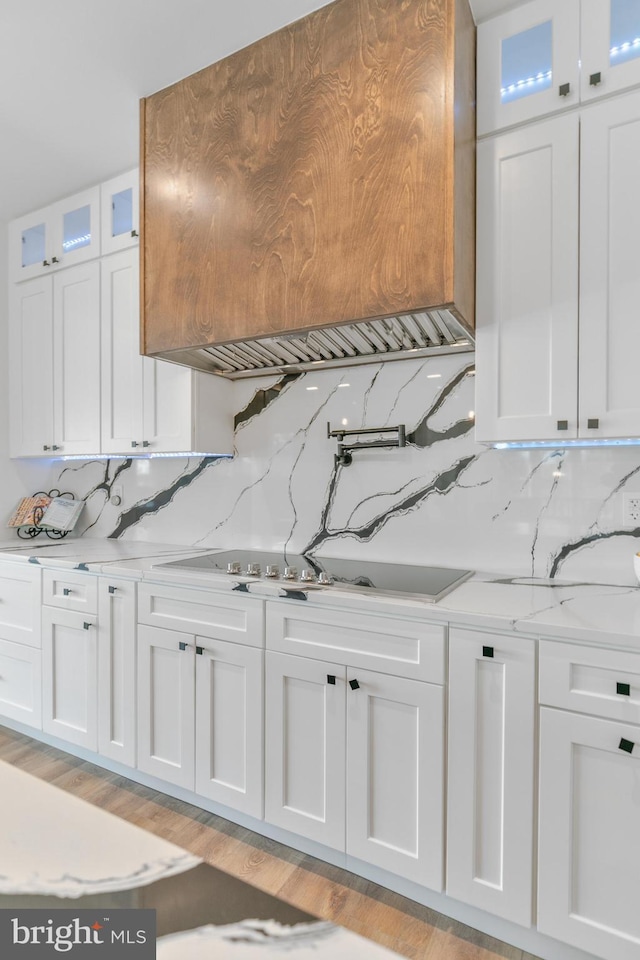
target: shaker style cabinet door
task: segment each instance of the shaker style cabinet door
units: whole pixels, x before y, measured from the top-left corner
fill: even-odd
[[[197,636],[196,641],[196,763],[195,786],[196,793],[260,819],[263,813],[263,649]]]
[[[476,439],[483,441],[514,441],[577,437],[578,265],[578,162],[579,140],[577,115],[570,115],[534,124],[478,143],[478,182]]]
[[[54,444],[53,391],[53,280],[48,275],[22,284],[14,284],[10,293],[9,341],[10,362],[9,367],[10,389],[10,451],[12,457],[47,456]]]
[[[82,263],[100,256],[100,187],[96,186],[58,202],[51,207],[52,229],[52,268],[57,269]]]
[[[447,895],[527,927],[532,923],[533,894],[535,689],[536,679],[535,639],[504,637],[460,628],[450,629],[449,666]]]
[[[138,769],[174,784],[190,789],[194,787],[194,717],[195,701],[194,668],[195,646],[193,636],[175,631],[138,625]]]
[[[129,766],[135,766],[136,736],[135,704],[136,700],[136,605],[135,601],[136,585],[133,581],[100,578],[98,585],[98,752]]]
[[[636,960],[640,953],[640,874],[637,855],[640,848],[639,784],[640,780],[640,727],[543,707],[540,712],[540,777],[538,903],[538,930],[606,960]]]
[[[581,100],[586,101],[620,91],[640,84],[640,4],[635,0],[581,0]]]
[[[266,651],[265,695],[266,709],[265,756],[265,821],[339,850],[345,849],[345,666]]]
[[[637,319],[640,300],[640,236],[637,229],[640,217],[640,91],[617,96],[585,109],[581,118],[580,307],[580,435],[584,437],[637,437],[640,429],[640,393],[638,389],[638,358],[640,354],[640,324]]]
[[[531,120],[577,104],[579,100],[579,60],[580,0],[533,0],[480,24],[477,31],[477,131],[479,136],[519,123]]]
[[[121,251],[129,247],[137,247],[139,243],[139,172],[137,168],[129,172],[121,175],[101,184],[100,192],[101,256]]]
[[[443,887],[444,823],[444,694],[442,686],[349,668],[347,672],[347,826],[346,850],[348,854],[438,891]]]
[[[96,752],[98,744],[97,721],[97,615],[43,606],[42,613],[43,731]]]

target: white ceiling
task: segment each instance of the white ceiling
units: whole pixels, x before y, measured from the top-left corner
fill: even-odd
[[[325,0],[97,0],[0,0],[0,223],[135,166],[138,159],[138,100],[326,4]],[[499,9],[514,5],[514,0],[470,0],[477,20],[482,19]]]

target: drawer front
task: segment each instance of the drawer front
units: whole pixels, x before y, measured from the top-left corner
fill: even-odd
[[[42,599],[44,604],[64,609],[89,613],[97,613],[98,605],[98,577],[88,573],[78,573],[46,569],[43,572],[43,595]]]
[[[40,729],[42,725],[41,714],[41,651],[23,644],[0,640],[0,715]]]
[[[275,651],[369,669],[391,675],[442,683],[445,679],[446,626],[439,624],[318,609],[309,609],[306,604],[285,601],[267,603],[267,617],[266,640],[267,648]]]
[[[554,641],[540,640],[539,685],[540,703],[631,723],[640,723],[640,654],[630,652],[588,647]]]
[[[233,592],[225,593],[214,593],[210,591],[165,585],[143,583],[139,586],[138,599],[138,619],[140,623],[194,634],[204,637],[231,641],[258,647],[264,647],[264,602],[260,599],[243,596]]]
[[[0,562],[0,639],[39,648],[41,644],[40,616],[41,594],[41,568],[31,564]]]

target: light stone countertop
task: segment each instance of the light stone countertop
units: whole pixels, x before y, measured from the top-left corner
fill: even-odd
[[[63,568],[228,592],[234,591],[264,598],[286,597],[315,606],[338,608],[398,617],[421,617],[438,622],[530,635],[539,635],[640,651],[640,587],[606,585],[478,573],[435,604],[424,601],[386,596],[374,596],[363,591],[342,590],[336,585],[326,588],[302,588],[296,585],[289,591],[276,583],[229,576],[212,571],[182,570],[157,566],[162,563],[212,551],[187,546],[89,538],[68,539],[43,543],[11,540],[0,542],[0,559],[36,563],[45,567]]]

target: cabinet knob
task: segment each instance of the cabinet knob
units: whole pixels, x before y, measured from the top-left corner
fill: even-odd
[[[557,423],[557,428],[559,431],[562,430],[568,430],[568,420],[558,420]]]
[[[48,451],[52,448],[48,445],[43,445],[43,451]]]
[[[596,72],[589,75],[589,84],[592,86],[598,86],[601,82],[601,72]]]
[[[136,229],[132,229],[131,232],[131,237],[134,238],[139,236],[139,234],[137,230]]]
[[[53,265],[55,263],[60,263],[60,259],[55,256],[53,256],[51,261]]]
[[[59,445],[53,444],[50,448],[54,451],[61,449],[61,448]]]
[[[92,625],[91,623],[85,621],[83,624],[83,629],[85,630],[89,630]]]
[[[139,443],[138,442],[134,440],[135,441],[131,441],[131,447],[134,448],[138,447],[139,445]]]
[[[187,648],[187,643],[185,642],[179,642],[179,650],[181,651],[185,651]]]
[[[109,594],[114,594],[116,591],[116,586],[110,585],[109,584],[108,589]]]
[[[144,440],[143,439],[142,446],[144,448],[146,448],[150,446],[150,441]]]
[[[336,676],[334,675],[327,675],[327,683],[331,685],[335,685],[336,683]]]
[[[484,657],[490,658],[494,658],[494,646],[483,646],[482,651]]]
[[[597,418],[588,418],[587,423],[587,428],[590,429],[599,429],[599,419]]]
[[[559,96],[564,97],[570,95],[571,89],[571,83],[565,83],[560,85],[559,86]]]
[[[359,683],[357,679],[353,679],[349,681],[349,684],[352,690],[356,690],[360,687]]]
[[[616,694],[623,696],[630,696],[630,683],[618,682],[616,684]]]
[[[631,754],[634,748],[635,743],[624,738],[621,738],[619,745],[619,749]]]
[[[203,655],[204,651],[204,647],[200,646],[196,646],[196,654],[199,655]]]
[[[63,595],[65,596],[69,596],[72,592],[71,588],[63,588]]]
[[[43,268],[44,267],[47,267],[51,265],[49,260],[44,259],[42,263]]]

